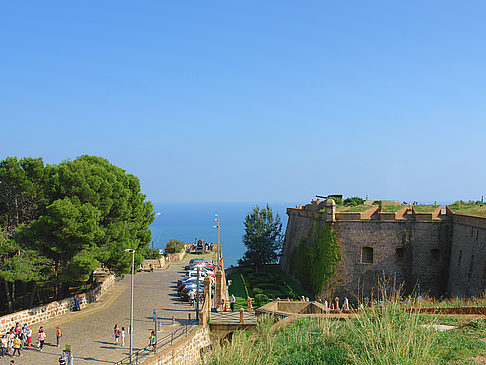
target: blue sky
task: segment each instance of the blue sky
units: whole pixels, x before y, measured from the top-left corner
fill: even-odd
[[[139,177],[150,201],[308,201],[316,194],[340,193],[375,198],[426,201],[438,200],[477,199],[485,192],[486,171],[484,167],[486,123],[486,2],[414,1],[401,2],[379,1],[209,1],[105,1],[65,2],[11,1],[0,4],[0,118],[2,134],[0,156],[42,156],[47,163],[57,163],[83,154],[100,155]]]

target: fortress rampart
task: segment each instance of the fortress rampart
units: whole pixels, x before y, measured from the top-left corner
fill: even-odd
[[[341,248],[342,260],[334,279],[334,294],[351,298],[376,297],[380,290],[380,286],[391,287],[402,286],[406,293],[410,293],[414,290],[436,297],[445,296],[478,296],[486,287],[486,218],[454,214],[448,209],[442,215],[440,207],[428,213],[415,212],[414,208],[406,205],[394,212],[380,212],[378,205],[370,205],[369,209],[359,212],[336,211],[335,205],[326,204],[330,201],[315,201],[303,207],[287,209],[288,221],[280,266],[289,274],[294,275],[293,258],[302,238],[308,237],[313,225],[320,224],[323,228],[326,223],[332,224],[336,238]]]

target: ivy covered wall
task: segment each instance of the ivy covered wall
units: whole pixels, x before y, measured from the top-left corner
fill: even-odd
[[[315,219],[308,233],[307,237],[302,237],[297,248],[295,248],[292,254],[292,272],[305,288],[315,294],[320,293],[328,282],[336,272],[338,264],[342,258],[340,248],[334,233],[332,224],[326,223],[322,229],[321,220]]]

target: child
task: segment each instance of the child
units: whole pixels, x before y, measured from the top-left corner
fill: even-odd
[[[120,331],[117,324],[114,327],[114,333],[115,345],[117,345],[119,341],[120,333]]]
[[[18,355],[20,358],[21,354],[21,345],[22,343],[19,337],[20,336],[15,336],[13,346],[13,352],[12,357],[14,357],[16,352],[18,352]]]
[[[59,327],[57,327],[56,332],[56,338],[57,346],[58,348],[60,344],[60,340],[62,336],[62,333]]]
[[[43,346],[44,346],[44,342],[47,336],[46,335],[43,329],[43,327],[40,327],[38,337],[39,344],[38,345],[41,352],[42,352]]]
[[[26,343],[27,347],[31,347],[32,341],[32,331],[28,326],[26,329]]]
[[[121,335],[121,346],[124,346],[125,342],[126,331],[125,331],[124,327],[122,327],[120,335]]]

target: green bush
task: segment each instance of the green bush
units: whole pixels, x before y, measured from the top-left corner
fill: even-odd
[[[359,197],[349,197],[351,198],[346,198],[343,203],[345,207],[346,206],[355,206],[362,205],[365,201],[365,200]]]
[[[164,253],[167,254],[184,252],[185,248],[184,242],[176,240],[169,240],[167,243],[165,250],[164,248]]]
[[[265,294],[255,294],[254,302],[253,303],[256,308],[266,304],[270,301],[269,297]]]

